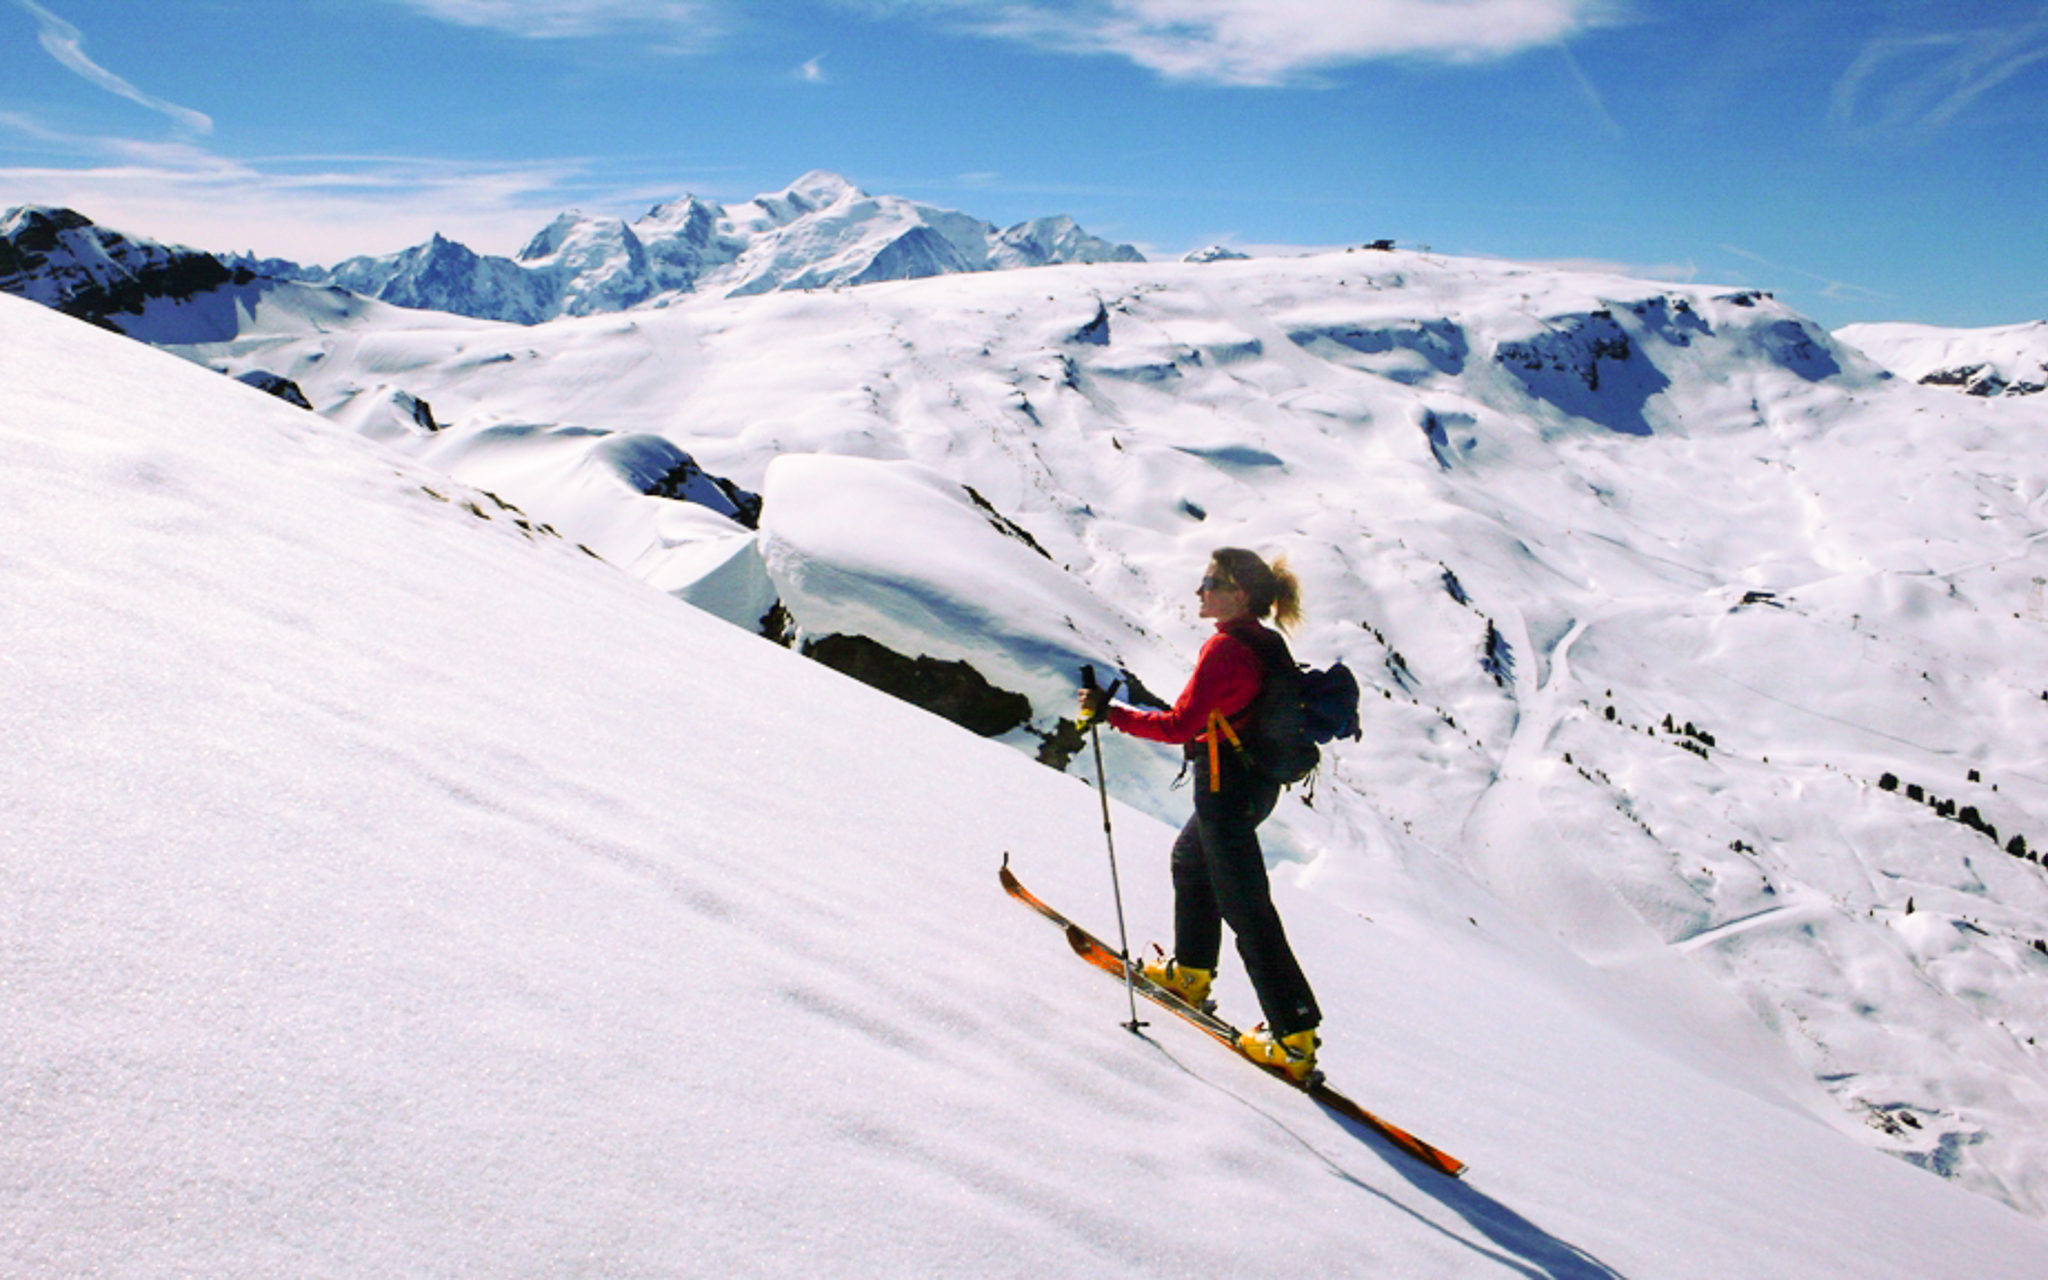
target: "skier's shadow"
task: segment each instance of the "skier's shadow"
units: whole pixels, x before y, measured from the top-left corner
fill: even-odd
[[[1333,1112],[1326,1112],[1338,1125],[1385,1156],[1388,1166],[1411,1185],[1460,1216],[1502,1252],[1487,1249],[1470,1240],[1460,1241],[1533,1280],[1626,1280],[1621,1274],[1584,1250],[1543,1230],[1520,1214],[1466,1182],[1429,1170],[1367,1127]],[[1324,1158],[1334,1173],[1349,1184],[1380,1198],[1438,1230],[1444,1229]]]
[[[1261,1115],[1313,1155],[1342,1181],[1447,1238],[1530,1280],[1627,1280],[1621,1274],[1581,1248],[1556,1237],[1468,1183],[1427,1168],[1368,1127],[1325,1108],[1322,1114],[1381,1157],[1388,1166],[1416,1189],[1458,1215],[1486,1240],[1473,1239],[1426,1216],[1396,1197],[1358,1178],[1259,1103],[1189,1069],[1170,1049],[1150,1036],[1143,1037],[1181,1070]]]

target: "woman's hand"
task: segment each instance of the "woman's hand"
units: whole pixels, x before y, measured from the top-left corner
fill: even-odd
[[[1090,727],[1106,714],[1111,699],[1108,691],[1097,688],[1084,688],[1078,691],[1080,717],[1079,724],[1084,729]]]

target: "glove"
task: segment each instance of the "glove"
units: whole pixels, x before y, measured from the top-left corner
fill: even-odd
[[[1079,726],[1084,729],[1091,728],[1106,716],[1110,702],[1110,691],[1098,688],[1085,688],[1079,691],[1079,703],[1080,713]]]

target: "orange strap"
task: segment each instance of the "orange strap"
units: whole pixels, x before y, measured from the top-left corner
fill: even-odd
[[[1229,721],[1219,710],[1211,709],[1208,731],[1200,737],[1208,746],[1210,781],[1209,785],[1212,793],[1220,791],[1220,743],[1225,739],[1241,753],[1243,749],[1240,741]]]

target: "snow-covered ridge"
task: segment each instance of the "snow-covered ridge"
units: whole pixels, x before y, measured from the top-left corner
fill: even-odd
[[[2024,324],[1973,329],[1957,329],[1901,323],[1879,323],[1845,326],[1836,336],[1863,351],[1900,375],[1928,385],[1950,387],[1978,397],[2035,395],[2048,390],[2048,320]]]

